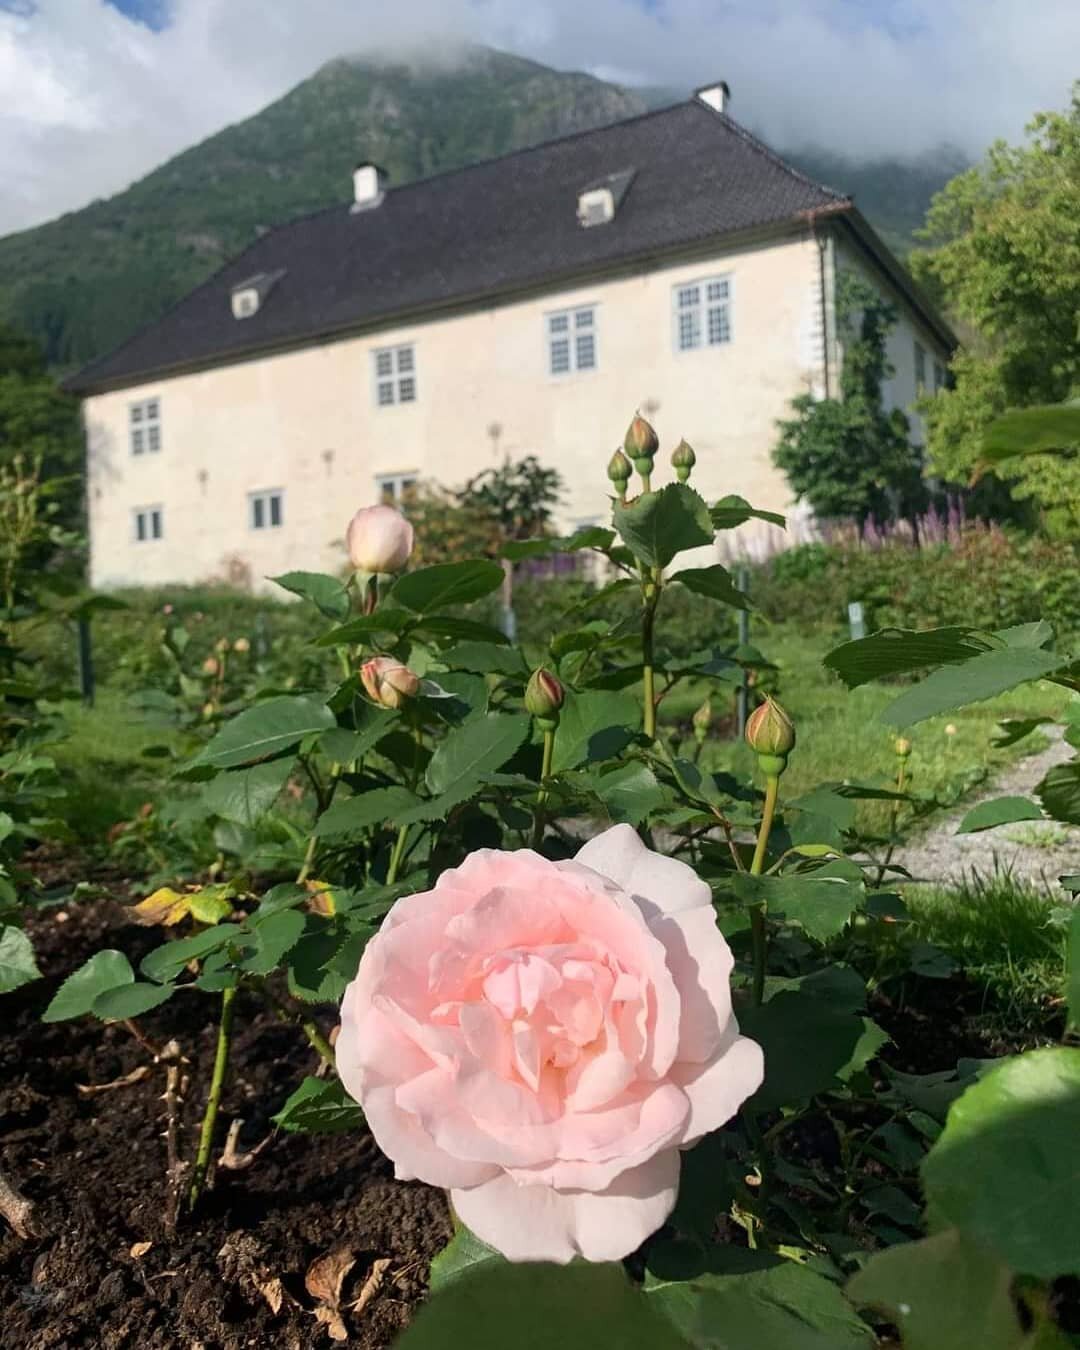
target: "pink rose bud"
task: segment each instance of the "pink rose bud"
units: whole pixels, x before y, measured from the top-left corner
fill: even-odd
[[[391,657],[382,656],[370,659],[361,666],[360,677],[365,691],[373,701],[389,709],[399,709],[406,700],[415,696],[420,688],[420,680],[407,666]]]
[[[635,462],[640,458],[652,460],[659,445],[659,439],[651,424],[639,415],[636,415],[629,426],[624,441],[624,451]]]
[[[233,651],[242,654],[247,653],[250,649],[250,643],[248,639],[242,637],[235,640],[233,644]]]
[[[731,1119],[764,1079],[762,1048],[740,1034],[731,1004],[732,954],[717,925],[709,887],[686,863],[648,850],[630,825],[619,824],[587,842],[572,861],[552,862],[532,851],[479,850],[440,876],[432,890],[399,899],[367,946],[342,1002],[336,1069],[398,1176],[449,1189],[454,1212],[479,1238],[513,1261],[619,1261],[665,1223],[677,1200],[681,1151]]]
[[[396,573],[404,568],[413,549],[414,535],[413,527],[400,512],[388,505],[382,504],[358,510],[347,527],[346,541],[349,557],[354,570],[370,573]]]
[[[212,656],[208,656],[202,664],[202,672],[207,676],[212,677],[216,676],[219,672],[220,667],[217,659]]]
[[[790,717],[777,701],[769,696],[754,711],[747,720],[744,738],[758,756],[763,771],[767,773],[780,773],[786,765],[787,756],[794,747],[796,738],[794,725]]]
[[[551,724],[552,730],[557,723],[559,712],[565,700],[565,689],[556,676],[547,670],[541,668],[534,671],[527,685],[524,697],[524,705],[527,712],[542,723],[547,722]]]

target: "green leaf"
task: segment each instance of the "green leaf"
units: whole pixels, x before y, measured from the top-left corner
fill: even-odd
[[[351,607],[350,596],[344,585],[335,577],[326,574],[302,571],[294,571],[270,579],[286,590],[311,602],[325,617],[340,623],[348,617]]]
[[[440,662],[453,671],[459,670],[485,674],[497,674],[520,677],[528,677],[529,669],[519,648],[512,648],[487,642],[468,641],[460,643],[451,649],[440,654]],[[441,673],[435,671],[432,676],[437,683],[442,683]]]
[[[924,1162],[922,1172],[928,1203],[944,1220],[995,1251],[1016,1272],[1048,1279],[1065,1274],[1080,1274],[1080,1172],[1077,1143],[1080,1138],[1080,1049],[1061,1047],[1035,1050],[1007,1060],[973,1085],[951,1107],[943,1133]]]
[[[581,1263],[564,1266],[503,1263],[480,1264],[474,1271],[450,1282],[421,1307],[417,1316],[395,1343],[395,1350],[475,1350],[573,1350],[688,1350],[690,1343],[671,1328],[629,1280],[620,1264]]]
[[[354,718],[356,724],[354,729],[333,727],[323,732],[319,739],[319,749],[332,760],[342,764],[348,764],[363,758],[391,728],[399,718],[399,714],[367,703],[357,703]]]
[[[812,937],[823,943],[841,932],[863,900],[865,893],[863,885],[837,876],[822,878],[818,872],[780,876],[754,876],[748,873],[735,872],[731,878],[733,891],[747,905],[765,901],[771,918],[783,917],[800,925]]]
[[[641,762],[631,762],[622,765],[613,771],[590,779],[590,786],[603,803],[612,821],[618,823],[624,822],[637,826],[666,799],[666,794],[649,767]]]
[[[1067,974],[1066,997],[1069,1024],[1074,1028],[1080,1028],[1080,909],[1074,909],[1070,923],[1067,942]]]
[[[568,689],[555,737],[552,770],[556,774],[578,766],[582,763],[612,758],[624,749],[641,723],[642,711],[634,697],[628,693],[591,690],[580,693]]]
[[[428,615],[446,607],[467,603],[483,597],[498,589],[503,584],[504,574],[500,565],[490,560],[468,560],[460,562],[443,563],[402,574],[394,584],[391,595],[395,602],[419,614]]]
[[[991,743],[996,748],[1004,748],[1014,745],[1041,725],[1052,722],[1053,718],[1046,716],[1037,716],[1028,718],[1007,718],[999,722],[999,733]]]
[[[290,1132],[333,1134],[344,1133],[357,1129],[364,1123],[361,1109],[348,1095],[340,1079],[324,1080],[307,1076],[271,1119],[278,1127]]]
[[[92,1008],[94,1015],[103,1019],[125,1020],[135,1018],[167,1001],[176,991],[176,986],[170,984],[162,985],[143,982],[134,982],[107,990],[95,999]]]
[[[735,1188],[738,1177],[727,1154],[725,1134],[719,1130],[708,1134],[693,1147],[681,1153],[679,1189],[676,1207],[668,1221],[680,1232],[707,1244],[713,1241],[718,1217],[727,1213],[735,1196]]]
[[[885,629],[865,638],[847,642],[829,652],[823,662],[825,667],[836,672],[850,689],[872,681],[952,663],[963,662],[988,649],[990,645],[985,636],[967,628],[945,627],[924,631]]]
[[[1020,821],[1044,819],[1043,813],[1036,804],[1025,798],[1016,796],[1009,796],[979,803],[966,814],[956,831],[958,834],[971,833]]]
[[[716,530],[736,528],[750,519],[754,518],[774,524],[782,528],[786,526],[786,519],[784,515],[751,507],[743,498],[737,495],[728,495],[721,499],[712,507],[710,512],[713,526]]]
[[[189,961],[202,958],[240,936],[242,930],[236,924],[222,924],[188,938],[168,942],[148,953],[140,964],[141,971],[150,979],[160,983],[167,983],[179,975]]]
[[[319,647],[362,644],[377,635],[400,633],[414,621],[413,616],[405,610],[380,606],[374,614],[358,616],[320,636],[313,645]]]
[[[290,993],[306,1002],[339,1003],[349,981],[355,973],[355,966],[347,975],[333,968],[334,961],[355,936],[335,923],[309,916],[308,930],[292,950],[287,965],[288,985]]]
[[[253,950],[235,963],[238,969],[258,975],[269,974],[276,969],[284,957],[299,941],[305,930],[306,918],[304,914],[295,909],[284,909],[251,924],[250,937],[254,941]]]
[[[989,424],[983,438],[982,459],[988,465],[997,464],[1016,455],[1059,452],[1080,447],[1080,399],[1059,404],[1037,405],[1009,410]]]
[[[800,1103],[811,1097],[839,1086],[852,1072],[867,1062],[871,1048],[865,1019],[805,993],[782,991],[760,1007],[739,1012],[741,1031],[762,1045],[767,1068],[763,1085],[750,1102],[749,1110],[758,1113]]]
[[[490,1265],[506,1265],[506,1259],[498,1252],[481,1241],[466,1227],[460,1226],[447,1246],[431,1261],[429,1283],[432,1294],[436,1294],[457,1280],[471,1273],[475,1273]]]
[[[898,1245],[873,1255],[866,1266],[848,1282],[847,1293],[854,1303],[874,1307],[899,1328],[905,1350],[1007,1350],[1021,1350],[1025,1334],[1019,1322],[1011,1293],[1011,1271],[992,1253],[965,1238],[953,1227],[923,1240]]]
[[[204,787],[203,800],[209,811],[223,818],[248,827],[252,826],[269,811],[287,782],[295,762],[292,758],[283,758],[245,768],[222,772]]]
[[[529,732],[531,720],[524,716],[494,715],[466,723],[452,730],[438,745],[427,767],[425,777],[430,791],[437,796],[445,793],[459,783],[475,780],[479,774],[499,769],[517,752]]]
[[[680,582],[692,592],[743,610],[750,610],[753,606],[748,596],[737,587],[729,571],[720,564],[715,564],[706,568],[681,570],[670,579]]]
[[[197,758],[196,765],[230,768],[269,759],[297,745],[306,736],[326,730],[335,725],[334,715],[325,704],[312,698],[300,696],[279,696],[254,704],[225,724]]]
[[[833,1282],[795,1262],[766,1252],[727,1247],[699,1256],[700,1272],[676,1260],[672,1264],[682,1278],[665,1279],[665,1265],[675,1244],[661,1244],[650,1253],[645,1287],[649,1303],[661,1310],[695,1350],[870,1350],[874,1343],[872,1332]]]
[[[1053,819],[1072,824],[1080,824],[1080,761],[1075,760],[1052,767],[1036,788],[1035,792],[1045,810]]]
[[[350,838],[360,836],[372,828],[397,819],[400,813],[417,804],[417,796],[401,785],[393,785],[388,787],[371,789],[361,794],[347,798],[337,798],[315,824],[313,833],[319,838]]]
[[[893,702],[881,714],[882,720],[895,727],[906,727],[930,717],[996,696],[1021,684],[1042,678],[1066,663],[1066,658],[1039,649],[1023,648],[999,648],[982,652],[961,664],[948,666],[937,670]]]
[[[456,616],[433,615],[415,620],[413,627],[415,632],[437,637],[444,637],[464,641],[486,642],[498,645],[509,645],[509,639],[499,630],[485,623]]]
[[[40,977],[41,973],[36,964],[31,940],[21,929],[8,925],[0,929],[0,994],[10,992]]]
[[[44,1022],[57,1022],[81,1016],[91,1012],[98,997],[109,990],[134,983],[135,976],[127,957],[120,951],[107,949],[97,953],[66,979],[42,1015]]]
[[[614,509],[614,522],[623,540],[637,559],[649,566],[664,567],[681,551],[712,544],[713,530],[708,507],[699,494],[685,484],[669,484],[659,491],[646,493],[625,504],[616,502]]]

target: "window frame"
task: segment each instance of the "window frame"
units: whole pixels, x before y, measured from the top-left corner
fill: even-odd
[[[396,472],[380,473],[374,475],[377,504],[391,505],[399,509],[408,490],[416,486],[420,479],[419,471],[412,470]]]
[[[560,380],[578,375],[587,375],[599,372],[598,302],[587,302],[545,312],[543,318],[544,343],[547,373],[549,379]],[[555,369],[553,361],[553,347],[556,342],[565,343],[567,363],[565,369]],[[582,340],[590,342],[591,360],[587,365],[580,362]],[[560,321],[565,321],[565,327],[554,327]],[[582,322],[580,317],[588,314],[588,322]]]
[[[129,456],[136,457],[160,453],[162,448],[162,421],[160,396],[156,395],[148,398],[128,401],[128,438]]]
[[[671,297],[672,349],[677,357],[701,351],[714,350],[731,346],[734,341],[734,321],[735,277],[732,271],[702,275],[672,284]],[[682,337],[684,317],[689,317],[695,325],[696,341],[684,345]],[[723,336],[716,340],[711,337],[713,312],[723,315]],[[727,292],[722,298],[710,299],[708,292],[710,286],[723,284]],[[681,296],[694,289],[698,290],[698,299],[691,304],[681,304]]]
[[[285,489],[281,487],[256,490],[247,492],[248,522],[249,531],[262,533],[267,531],[284,527],[284,505]],[[275,499],[277,506],[278,521],[273,520]],[[259,515],[264,517],[261,521]]]
[[[921,396],[929,390],[927,375],[928,348],[916,337],[913,341],[913,379],[916,395]]]
[[[132,507],[132,542],[138,544],[160,542],[164,539],[164,509],[161,503]]]
[[[416,342],[409,341],[371,349],[372,400],[376,410],[416,404],[419,400],[417,371]],[[386,373],[380,373],[379,366],[382,357],[388,358],[390,367]],[[402,397],[402,385],[409,385],[409,397]],[[383,398],[383,392],[388,389],[391,393],[388,398]],[[407,353],[407,363],[403,367],[402,356]]]

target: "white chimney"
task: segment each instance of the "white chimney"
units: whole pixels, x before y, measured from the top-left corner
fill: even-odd
[[[385,194],[386,175],[378,165],[371,163],[362,163],[353,170],[354,201],[351,210],[356,212],[374,208],[380,204]]]
[[[695,91],[695,95],[702,103],[716,111],[723,113],[727,112],[731,97],[729,87],[726,82],[720,81],[714,84],[702,87]]]

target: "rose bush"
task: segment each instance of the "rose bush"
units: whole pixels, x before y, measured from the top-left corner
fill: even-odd
[[[450,1188],[454,1210],[473,1232],[514,1261],[617,1260],[632,1251],[664,1222],[676,1202],[681,1149],[728,1121],[763,1080],[761,1047],[739,1033],[730,997],[731,953],[716,924],[709,887],[684,862],[649,851],[629,825],[617,825],[587,842],[573,860],[553,862],[529,850],[480,850],[440,876],[433,889],[398,900],[369,945],[343,1002],[337,1069],[399,1177]]]

